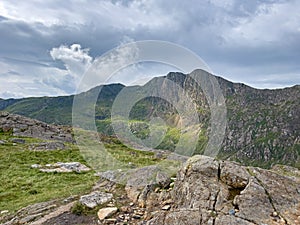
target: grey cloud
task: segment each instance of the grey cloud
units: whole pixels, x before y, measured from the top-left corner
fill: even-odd
[[[170,41],[177,43],[189,48],[203,58],[217,74],[221,74],[236,81],[247,82],[250,74],[252,84],[260,87],[263,81],[271,87],[276,87],[271,83],[274,73],[293,74],[290,84],[299,82],[295,77],[300,71],[298,60],[300,56],[300,32],[299,27],[300,21],[298,13],[300,5],[297,1],[269,0],[259,0],[247,1],[237,0],[183,1],[179,0],[169,1],[160,0],[138,1],[88,1],[84,3],[72,1],[40,1],[30,2],[4,1],[3,5],[9,9],[19,12],[19,21],[14,14],[0,15],[0,61],[10,66],[10,70],[17,72],[25,77],[29,77],[26,65],[31,64],[30,71],[34,71],[35,65],[38,69],[43,65],[51,71],[55,71],[61,75],[59,79],[49,73],[34,78],[43,84],[56,89],[52,93],[57,93],[57,90],[68,93],[72,90],[61,77],[67,74],[73,76],[65,67],[62,61],[51,59],[50,50],[63,45],[70,46],[75,43],[79,44],[84,48],[90,48],[89,55],[94,58],[115,47],[127,36],[135,40],[154,39]],[[261,76],[266,77],[265,81],[260,80]],[[278,14],[272,12],[275,8]],[[287,84],[283,80],[281,84]],[[13,6],[17,3],[18,7]]]

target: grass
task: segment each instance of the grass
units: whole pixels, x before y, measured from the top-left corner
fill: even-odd
[[[44,165],[59,162],[66,162],[77,161],[89,166],[82,151],[76,146],[71,144],[67,144],[67,150],[39,151],[31,151],[29,148],[32,143],[45,142],[43,140],[25,137],[20,137],[25,140],[25,144],[16,144],[12,143],[11,139],[16,137],[10,136],[12,134],[0,132],[0,140],[5,141],[5,144],[0,144],[0,178],[1,182],[0,189],[0,211],[7,210],[12,214],[21,208],[35,203],[47,201],[55,199],[62,199],[70,196],[83,194],[88,192],[95,183],[98,178],[94,175],[95,171],[83,173],[44,173],[36,169],[31,168],[31,164],[39,164]],[[106,153],[128,168],[132,168],[141,167],[158,163],[159,161],[152,152],[140,151],[129,148],[110,137],[110,142],[105,143],[105,147]],[[86,138],[90,133],[86,133],[82,138]],[[109,160],[106,163],[111,164]]]
[[[132,149],[121,143],[118,139],[111,136],[104,136],[104,135],[100,138],[102,142],[99,142],[99,136],[94,132],[90,131],[86,131],[79,129],[74,130],[77,143],[84,158],[97,172],[101,172],[109,170],[122,169],[127,169],[146,166],[156,164],[158,160],[153,152],[144,151]]]
[[[30,143],[34,143],[42,140],[30,138],[24,138],[27,142],[24,144],[19,144],[15,145],[9,141],[11,136],[4,134],[0,134],[0,140],[6,140],[5,144],[0,145],[0,178],[1,182],[0,189],[0,210],[9,210],[10,212],[14,212],[21,208],[34,203],[46,201],[53,199],[62,198],[83,193],[89,191],[96,180],[94,172],[82,173],[43,173],[36,169],[31,168],[31,164],[43,164],[59,162],[77,161],[86,164],[81,155],[78,149],[76,149],[74,145],[67,150],[45,151],[32,151],[28,150]]]
[[[134,168],[137,167],[141,167],[155,164],[159,162],[160,160],[156,158],[153,152],[149,152],[131,149],[124,145],[120,144],[105,144],[105,146],[110,154],[119,161],[125,164],[129,165]]]

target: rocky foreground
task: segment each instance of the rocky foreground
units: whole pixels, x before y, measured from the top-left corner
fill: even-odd
[[[228,161],[219,162],[208,157],[200,156],[195,156],[189,160],[185,165],[178,173],[174,188],[171,193],[171,199],[172,203],[170,211],[159,211],[147,224],[170,224],[174,225],[189,224],[213,224],[217,225],[238,224],[250,225],[259,224],[288,224],[293,225],[300,224],[300,183],[298,170],[287,167],[276,166],[274,171],[265,170],[258,168],[248,167],[244,167]],[[277,173],[284,170],[288,176]]]
[[[220,161],[204,156],[194,156],[185,162],[175,177],[158,165],[145,167],[124,172],[120,171],[110,171],[99,173],[100,179],[91,193],[83,196],[76,196],[60,201],[54,201],[33,205],[21,210],[13,217],[8,218],[6,225],[11,224],[100,224],[179,225],[187,224],[236,225],[273,225],[281,224],[296,225],[300,224],[300,173],[298,169],[286,166],[274,166],[271,171],[252,167],[245,167],[229,161]],[[86,209],[90,210],[89,215],[82,212]]]
[[[6,225],[20,224],[45,225],[62,225],[85,224],[89,225],[104,224],[175,225],[204,225],[208,224],[215,225],[277,225],[281,224],[294,225],[300,225],[300,171],[292,167],[280,165],[276,165],[270,170],[261,169],[256,167],[245,167],[234,162],[217,160],[209,157],[197,155],[189,159],[170,153],[165,154],[166,159],[155,165],[127,170],[108,171],[95,174],[100,177],[90,194],[79,196],[72,196],[66,199],[58,199],[31,205],[18,211],[13,215],[5,210],[0,211],[0,223]],[[2,132],[10,132],[14,137],[11,142],[22,144],[22,136],[42,138],[46,141],[32,146],[35,151],[45,151],[64,148],[64,143],[73,142],[72,132],[69,128],[50,125],[23,117],[3,112],[0,115],[0,127]],[[45,172],[52,172],[56,174],[62,172],[75,172],[80,173],[91,169],[77,162],[57,163],[45,166],[37,164],[31,166],[31,168]],[[184,162],[179,170],[178,165]]]

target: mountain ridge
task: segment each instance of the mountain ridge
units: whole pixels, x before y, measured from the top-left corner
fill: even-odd
[[[197,71],[213,77],[218,81],[226,102],[228,124],[219,157],[223,159],[235,160],[243,164],[266,167],[268,168],[277,163],[285,164],[300,167],[300,117],[300,107],[298,99],[300,99],[300,85],[278,89],[256,89],[241,83],[233,83],[219,76],[215,76],[204,71]],[[166,76],[154,78],[143,86],[126,87],[121,84],[112,84],[95,87],[78,95],[88,104],[82,110],[82,115],[95,109],[96,124],[99,131],[109,135],[113,134],[110,115],[112,105],[116,97],[123,88],[135,91],[142,91],[146,88],[151,89],[151,85],[162,85],[154,87],[160,92],[171,98],[178,97],[175,91],[178,84],[188,94],[197,108],[199,119],[203,133],[199,136],[200,140],[195,153],[201,155],[207,142],[210,129],[210,109],[205,95],[199,86],[189,75],[176,72],[170,72]],[[72,106],[74,95],[70,96],[48,97],[33,98],[0,100],[0,110],[6,110],[12,113],[20,114],[49,123],[56,123],[70,126],[72,122]],[[154,116],[158,116],[167,121],[169,128],[167,135],[162,144],[157,147],[170,150],[175,147],[180,137],[181,132],[177,125],[182,121],[173,105],[162,99],[154,98],[149,98],[139,102],[132,108],[130,120],[135,121],[140,121],[144,123],[131,123],[131,129],[135,131],[139,137],[146,138],[149,127],[146,123]],[[89,97],[98,93],[101,87],[101,93],[96,104],[89,102]],[[167,80],[172,81],[172,86],[165,90],[164,88]]]

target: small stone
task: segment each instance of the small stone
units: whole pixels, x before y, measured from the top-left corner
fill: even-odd
[[[132,202],[128,205],[133,206],[135,204]]]
[[[17,138],[14,138],[10,139],[13,143],[24,144],[25,142],[25,140],[23,139]]]
[[[165,210],[166,210],[166,211],[170,209],[172,207],[170,205],[166,205],[164,206],[160,209]]]
[[[176,182],[176,179],[178,178],[174,177],[169,178],[174,182],[175,180]]]
[[[172,204],[173,202],[173,200],[171,199],[169,199],[165,201],[161,204],[163,205]]]
[[[102,220],[103,220],[111,216],[117,212],[119,210],[115,207],[106,207],[108,208],[103,208],[99,210],[97,214],[99,219]]]
[[[0,213],[1,214],[5,214],[9,212],[8,210],[2,210]]]
[[[160,188],[156,187],[158,188],[155,188],[154,192],[157,193],[159,192]]]
[[[133,217],[135,219],[141,219],[141,216],[136,214],[134,214]]]
[[[108,218],[110,219],[105,219],[106,222],[111,222],[115,223],[117,220],[118,219],[112,218]]]
[[[119,219],[124,220],[125,218],[125,216],[123,215],[119,215],[118,217]]]
[[[277,217],[278,215],[278,214],[275,210],[272,214],[273,217]]]
[[[121,212],[131,212],[131,208],[127,206],[122,206],[120,209]]]
[[[33,164],[32,166],[31,164],[31,168],[36,169],[37,168],[41,168],[41,165],[37,164]]]
[[[229,211],[229,215],[235,215],[235,210],[234,209],[230,209]]]
[[[142,216],[144,215],[144,212],[140,211],[138,211],[134,213],[137,215]]]
[[[130,220],[130,218],[127,214],[124,218],[124,221],[126,221]]]
[[[116,206],[112,203],[109,203],[108,202],[107,207],[113,207]]]

